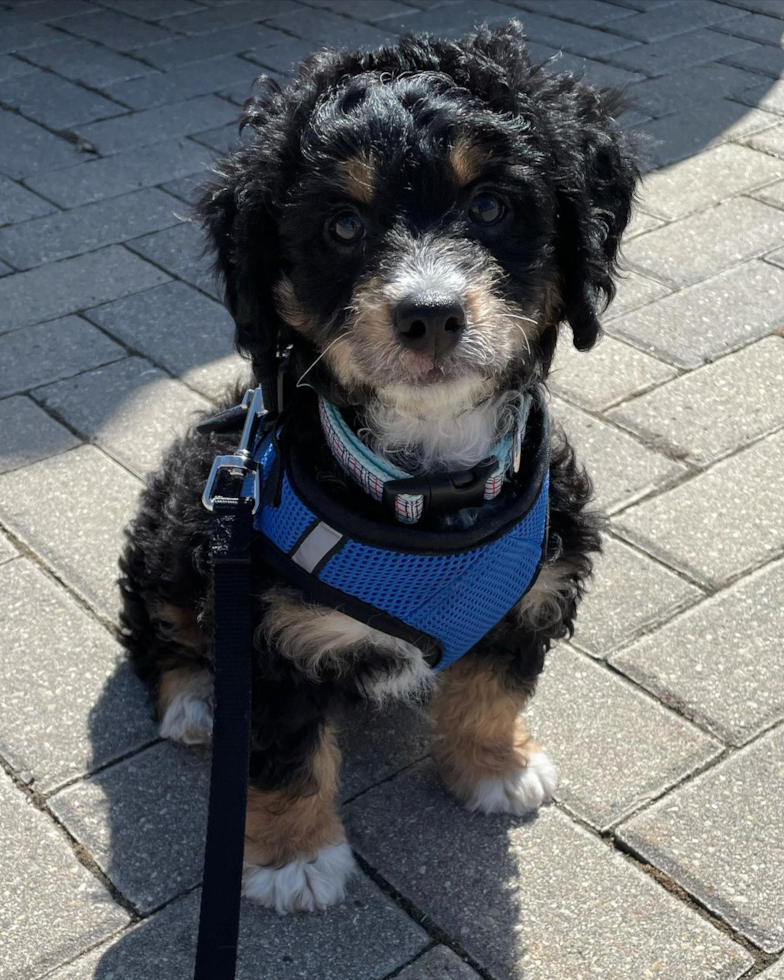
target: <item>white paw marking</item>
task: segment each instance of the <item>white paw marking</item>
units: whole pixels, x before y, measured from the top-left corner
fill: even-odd
[[[195,672],[190,680],[182,686],[166,708],[160,726],[160,736],[188,745],[205,744],[211,741],[213,722],[213,706],[212,701],[213,679],[209,670]]]
[[[537,810],[542,804],[550,799],[557,784],[557,774],[553,764],[544,752],[536,752],[530,756],[526,768],[511,776],[503,778],[487,778],[480,781],[472,798],[467,805],[469,810],[487,813],[506,813],[521,815]]]
[[[353,855],[347,843],[320,848],[314,860],[297,859],[279,868],[267,868],[246,864],[243,877],[243,894],[250,899],[275,910],[281,915],[291,912],[322,910],[344,899],[346,883],[356,867]]]

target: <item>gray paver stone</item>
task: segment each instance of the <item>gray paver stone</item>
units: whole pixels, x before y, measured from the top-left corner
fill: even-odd
[[[397,31],[395,18],[382,22],[383,31],[359,22],[333,14],[328,11],[312,9],[306,12],[300,8],[265,20],[265,26],[306,39],[315,44],[324,44],[327,38],[330,44],[343,47],[378,46],[390,41],[390,35],[384,31]],[[418,16],[412,16],[410,20],[411,27],[404,23],[404,29],[416,30],[415,22],[419,21]]]
[[[210,404],[143,358],[132,357],[35,391],[35,397],[74,428],[95,442],[140,477],[159,466],[164,453],[176,436],[182,434],[195,419],[209,413]]]
[[[778,47],[782,46],[782,26],[781,19],[760,14],[754,14],[732,22],[718,25],[716,29],[741,37]]]
[[[233,55],[228,55],[185,66],[172,72],[158,73],[112,86],[106,90],[109,95],[137,109],[146,109],[172,102],[177,102],[189,97],[222,91],[243,84],[246,98],[250,93],[250,87],[253,80],[259,73],[258,67]]]
[[[208,397],[219,398],[230,385],[248,376],[247,363],[233,352],[234,323],[224,307],[186,284],[179,282],[171,282],[128,298],[93,309],[87,313],[88,318],[116,336],[124,343],[155,360]]]
[[[44,24],[18,24],[4,27],[0,38],[0,53],[23,51],[41,45],[47,45],[67,39],[67,35],[61,33]]]
[[[639,126],[639,130],[652,141],[644,150],[645,159],[654,167],[664,167],[711,148],[735,140],[739,140],[776,125],[780,117],[770,112],[744,107],[740,103],[726,99],[715,99]]]
[[[653,229],[661,226],[664,222],[660,219],[648,214],[638,208],[634,210],[632,218],[625,231],[623,241],[626,242]],[[644,186],[641,192],[644,195]],[[611,309],[616,308],[614,303]],[[630,275],[636,275],[631,272]]]
[[[762,973],[759,976],[758,980],[782,980],[784,977],[784,958],[782,958]]]
[[[227,54],[237,54],[268,43],[272,37],[285,37],[255,24],[236,25],[236,26],[208,34],[188,37],[178,36],[174,40],[152,46],[141,52],[144,59],[157,68],[169,71],[190,63],[203,62],[211,58]]]
[[[766,130],[756,134],[748,140],[748,145],[754,149],[780,159],[784,159],[784,124]]]
[[[784,496],[771,476],[784,469],[784,434],[778,433],[723,461],[678,487],[632,508],[613,520],[613,526],[625,536],[667,563],[717,587],[784,551]]]
[[[701,902],[767,952],[778,952],[784,948],[784,880],[780,872],[784,861],[784,837],[781,832],[782,756],[784,749],[784,727],[758,740],[623,826],[618,834],[627,846],[670,875]]]
[[[294,68],[312,53],[314,46],[313,42],[291,37],[280,35],[281,40],[272,44],[265,44],[248,51],[246,57],[266,69],[270,69],[285,76],[291,74]]]
[[[118,82],[150,74],[152,69],[136,59],[127,57],[102,46],[80,38],[73,38],[57,44],[30,49],[25,55],[35,64],[50,69],[60,75],[77,82],[101,89]]]
[[[3,883],[4,925],[0,933],[0,980],[21,980],[28,977],[38,977],[76,955],[85,948],[122,928],[128,921],[128,914],[114,903],[108,893],[89,871],[79,863],[61,834],[55,828],[48,816],[36,810],[4,774],[0,772],[0,879]]]
[[[141,683],[133,674],[114,638],[60,588],[24,559],[0,567],[3,602],[0,612],[0,630],[3,636],[0,655],[3,697],[0,709],[0,753],[38,792],[47,793],[71,779],[106,764],[153,739],[157,733]]]
[[[677,287],[691,285],[772,249],[784,241],[784,213],[749,198],[737,198],[718,205],[710,210],[692,215],[629,242],[624,249],[624,259],[644,274]],[[711,242],[710,249],[704,245]]]
[[[127,109],[119,104],[62,78],[44,71],[37,71],[10,79],[0,83],[0,101],[4,106],[17,109],[26,116],[51,128],[60,129],[126,113]]]
[[[548,385],[552,391],[587,409],[599,411],[616,402],[669,380],[675,376],[675,370],[655,359],[608,336],[604,336],[599,343],[588,355],[575,349],[564,337],[559,345]]]
[[[424,954],[398,974],[398,980],[478,980],[479,975],[453,952],[445,946],[438,946]]]
[[[778,562],[761,570],[685,613],[655,633],[613,656],[612,664],[649,690],[660,700],[673,705],[730,744],[741,745],[784,716],[784,653],[780,639],[784,625],[781,597],[784,586],[784,564]]]
[[[668,220],[680,218],[693,211],[697,211],[743,192],[784,177],[784,161],[780,162],[764,154],[737,145],[723,145],[651,175],[645,181],[643,195],[646,209]]]
[[[669,454],[681,457],[697,466],[704,466],[770,432],[784,424],[784,406],[781,396],[784,385],[784,339],[770,337],[610,410],[608,416],[649,443],[663,446]]]
[[[774,79],[780,79],[784,70],[784,55],[781,50],[764,45],[757,44],[750,48],[732,54],[725,59],[729,64],[760,75],[766,75]]]
[[[603,321],[607,321],[645,305],[667,294],[670,290],[662,284],[631,271],[624,271],[617,281],[617,293],[610,306],[603,317]],[[661,222],[652,220],[651,225],[646,231],[660,226]]]
[[[351,880],[346,901],[323,914],[280,916],[243,901],[242,905],[236,980],[259,980],[274,976],[274,980],[302,980],[305,976],[320,980],[380,980],[424,947],[430,938],[361,874]],[[199,891],[176,901],[108,946],[99,948],[53,976],[53,980],[182,980],[192,974],[200,896]],[[452,980],[452,975],[442,975],[438,980]],[[455,974],[453,980],[463,980],[463,975]]]
[[[430,725],[424,709],[400,703],[378,708],[362,703],[349,705],[337,718],[338,735],[343,757],[340,779],[340,797],[347,800],[426,756],[428,752],[430,737]]]
[[[63,260],[55,264],[6,277],[0,283],[0,332],[27,326],[77,310],[90,307],[137,292],[168,281],[169,276],[121,246],[113,245],[92,253]]]
[[[145,913],[199,883],[202,869],[209,767],[206,755],[201,751],[167,742],[155,745],[58,793],[49,800],[52,811],[79,843],[85,846],[112,883],[140,912]]]
[[[737,97],[738,101],[750,106],[781,115],[784,115],[784,81],[764,82],[760,83],[759,76],[749,76],[755,78],[757,84],[752,88],[748,89]]]
[[[677,293],[605,324],[607,331],[659,356],[673,364],[687,369],[698,367],[774,331],[784,323],[784,274],[765,262],[755,261],[721,274],[710,280]]]
[[[718,98],[740,98],[744,101],[743,93],[750,92],[759,87],[759,76],[719,63],[708,63],[642,82],[627,94],[636,107],[654,117],[659,117],[682,111],[694,105],[710,102]]]
[[[172,37],[171,32],[159,26],[147,23],[135,17],[129,17],[115,11],[107,10],[96,10],[92,12],[68,18],[67,28],[70,33],[86,38],[121,52],[127,52],[139,47],[166,41]]]
[[[79,444],[75,436],[45,413],[28,398],[12,397],[0,401],[0,474],[70,449]]]
[[[69,166],[79,162],[79,158],[73,145],[65,140],[55,136],[40,126],[22,117],[9,112],[2,112],[3,138],[0,142],[0,173],[19,179],[41,172]]]
[[[117,560],[123,543],[122,530],[133,514],[141,487],[140,482],[94,447],[86,446],[0,477],[0,517],[15,534],[35,551],[65,582],[108,617],[115,617],[119,604]],[[36,486],[36,494],[30,494],[30,486]]]
[[[623,646],[639,635],[661,624],[702,597],[700,590],[667,569],[614,538],[605,536],[602,555],[594,559],[594,574],[579,609],[574,644],[595,657],[603,657]]]
[[[612,63],[632,71],[639,71],[654,76],[664,75],[671,72],[743,53],[754,47],[752,42],[722,34],[708,29],[699,29],[672,37],[659,39],[649,44],[641,44],[611,53],[608,57]]]
[[[180,204],[164,192],[151,187],[130,194],[91,204],[65,212],[59,212],[0,230],[0,255],[17,268],[23,270],[147,234],[180,223],[175,213]]]
[[[563,425],[580,461],[586,466],[594,482],[596,494],[594,507],[610,513],[629,504],[657,488],[665,486],[686,471],[681,464],[651,451],[629,436],[586,413],[560,400],[553,399],[553,413],[555,420]]]
[[[209,9],[199,10],[164,21],[165,26],[176,32],[186,34],[206,34],[240,24],[250,24],[273,16],[291,11],[305,13],[302,6],[292,0],[267,0],[262,5],[252,0],[236,0],[234,2]],[[361,15],[361,6],[354,6],[354,12]]]
[[[743,11],[711,0],[689,0],[691,2],[669,5],[662,7],[655,6],[646,12],[635,15],[613,25],[613,30],[623,35],[645,42],[651,42],[687,33],[701,27],[713,27],[727,21],[731,22],[726,30],[734,34],[732,22],[744,17]]]
[[[205,173],[213,156],[202,146],[184,137],[121,152],[111,157],[88,161],[79,166],[36,176],[27,181],[30,187],[64,207],[73,207],[112,197],[178,177]]]
[[[687,722],[656,703],[602,666],[563,645],[549,652],[547,666],[527,714],[528,726],[559,769],[559,780],[554,797],[600,831],[604,831],[720,754],[723,747]]]
[[[545,808],[534,821],[467,813],[448,799],[428,762],[364,795],[349,807],[349,834],[362,855],[397,889],[457,941],[482,966],[503,980],[574,980],[579,973],[614,980],[644,977],[647,969],[663,980],[690,978],[738,978],[752,963],[748,954],[554,807]]]
[[[184,222],[177,226],[135,240],[129,243],[129,247],[135,252],[217,299],[221,294],[212,269],[212,258],[205,254],[205,233],[194,223]]]
[[[780,181],[774,184],[769,185],[752,193],[753,197],[769,205],[784,209],[784,181]]]
[[[0,336],[0,395],[10,394],[76,374],[86,369],[124,357],[126,352],[123,348],[79,317],[69,316]],[[45,444],[52,436],[52,430],[40,432]],[[9,434],[11,445],[15,445],[13,434]]]
[[[112,119],[78,127],[79,135],[94,145],[105,157],[128,149],[151,144],[201,131],[237,119],[238,112],[235,106],[213,95],[205,95],[183,102],[153,108]]]
[[[52,204],[23,187],[4,177],[0,176],[0,224],[9,224],[14,222],[23,221],[51,213],[56,208]]]

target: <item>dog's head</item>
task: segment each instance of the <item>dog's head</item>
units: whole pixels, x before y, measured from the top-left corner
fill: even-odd
[[[240,346],[259,368],[277,344],[293,342],[297,372],[312,368],[308,380],[339,401],[363,404],[376,395],[403,404],[407,398],[475,402],[547,374],[560,322],[569,322],[577,348],[590,349],[599,334],[598,308],[612,297],[614,265],[622,231],[628,220],[638,172],[631,143],[614,121],[617,96],[589,88],[570,76],[553,76],[530,66],[521,26],[514,22],[498,30],[481,29],[458,43],[414,36],[370,54],[321,53],[302,65],[297,79],[282,92],[273,84],[247,104],[244,117],[251,138],[224,160],[199,205],[214,244]]]

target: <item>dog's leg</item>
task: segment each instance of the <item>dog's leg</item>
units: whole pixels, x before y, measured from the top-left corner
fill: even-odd
[[[312,738],[306,731],[291,732],[284,745],[278,737],[276,745],[265,747],[264,775],[254,774],[254,758],[251,762],[251,775],[246,823],[244,895],[280,913],[321,910],[343,899],[347,880],[356,867],[335,802],[338,784],[340,754],[333,728],[327,723],[320,723],[314,743],[303,760],[294,762],[301,743]],[[270,782],[285,780],[287,785],[279,789],[269,787]],[[276,763],[268,754],[278,752],[281,760]],[[291,780],[291,765],[296,778]]]
[[[529,736],[519,716],[531,689],[516,682],[505,665],[486,655],[470,653],[444,671],[431,707],[435,738],[432,750],[445,783],[456,798],[472,810],[521,814],[535,810],[551,796],[556,784],[555,769],[546,755]]]
[[[187,745],[206,744],[211,740],[213,721],[213,675],[206,667],[188,665],[167,670],[161,675],[157,690],[157,697],[161,736]]]

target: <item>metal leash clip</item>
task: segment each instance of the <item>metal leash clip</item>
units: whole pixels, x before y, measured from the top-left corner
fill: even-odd
[[[269,412],[265,407],[261,387],[246,390],[241,405],[246,413],[241,437],[235,453],[231,455],[220,455],[215,458],[202,497],[202,505],[212,513],[215,498],[219,495],[215,493],[215,487],[220,474],[226,472],[244,480],[250,473],[253,478],[253,515],[258,511],[261,500],[261,490],[258,466],[253,458],[251,447],[261,421]]]

